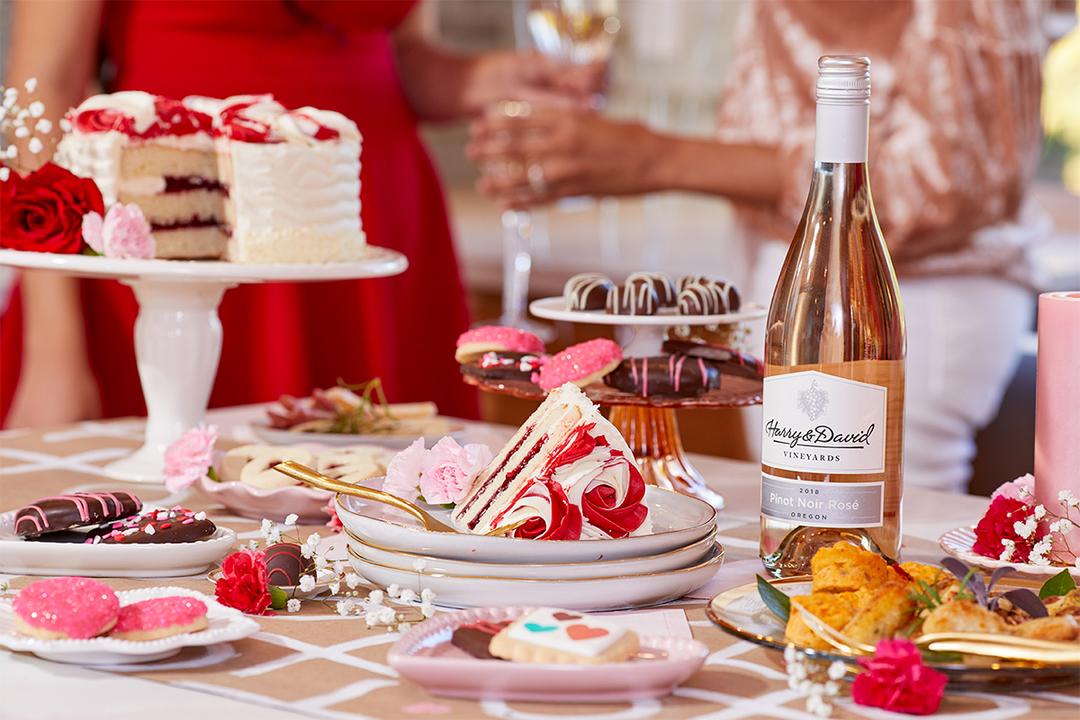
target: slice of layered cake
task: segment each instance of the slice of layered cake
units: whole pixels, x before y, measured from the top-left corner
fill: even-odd
[[[464,532],[483,533],[508,525],[524,522],[514,533],[515,537],[560,540],[624,537],[652,532],[648,509],[643,501],[645,486],[637,464],[624,439],[574,383],[567,383],[552,392],[482,472],[452,514],[454,524]]]
[[[224,193],[218,178],[218,166],[214,146],[211,117],[178,101],[142,92],[129,91],[90,97],[67,116],[73,129],[60,140],[55,161],[78,175],[96,180],[107,206],[117,202],[138,204],[151,226],[159,258],[217,259],[225,254],[227,237],[221,225],[224,219]]]
[[[287,111],[269,96],[226,99],[215,117],[221,179],[227,191],[226,221],[231,230],[228,255],[232,261],[255,263],[319,263],[359,259],[366,245],[360,218],[360,163],[361,137],[356,125],[340,113],[307,107]]]

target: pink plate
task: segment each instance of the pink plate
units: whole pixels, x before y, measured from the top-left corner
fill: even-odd
[[[204,476],[198,482],[198,488],[207,499],[221,504],[238,516],[260,520],[264,518],[281,523],[290,513],[295,513],[302,523],[322,525],[330,518],[324,509],[334,493],[327,491],[299,485],[273,489],[254,488],[238,481],[218,482]]]
[[[419,684],[434,695],[467,698],[548,702],[616,702],[666,696],[699,669],[708,655],[707,647],[695,640],[669,637],[645,636],[641,638],[642,651],[663,652],[665,657],[599,665],[557,664],[532,664],[476,659],[449,643],[453,629],[463,624],[484,620],[497,621],[515,618],[535,608],[527,607],[504,607],[500,608],[477,608],[438,615],[416,626],[394,644],[388,654],[389,664],[403,676]]]

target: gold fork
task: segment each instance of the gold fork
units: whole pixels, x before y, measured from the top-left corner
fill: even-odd
[[[417,519],[427,531],[445,533],[459,533],[458,530],[440,521],[416,504],[387,492],[349,483],[324,475],[309,467],[291,460],[274,465],[273,469],[306,485],[341,494],[356,496],[368,501],[386,504],[409,514]],[[499,527],[485,534],[491,536],[499,536],[511,533],[524,523],[520,522]]]
[[[1034,662],[1057,665],[1069,665],[1080,664],[1080,648],[1075,644],[988,633],[957,633],[928,633],[911,639],[916,645],[932,652],[950,652],[1009,660]],[[847,655],[873,655],[875,647],[849,637],[833,628],[805,608],[795,599],[790,604],[800,613],[805,624],[816,634],[834,648]]]

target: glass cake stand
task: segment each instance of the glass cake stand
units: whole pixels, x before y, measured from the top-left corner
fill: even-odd
[[[627,441],[638,460],[643,476],[647,483],[699,497],[720,510],[724,505],[723,497],[708,487],[699,471],[692,465],[683,448],[675,410],[679,408],[729,408],[760,404],[762,388],[761,380],[723,373],[719,388],[694,398],[649,398],[597,384],[582,389],[596,403],[611,407],[610,419]],[[562,296],[533,301],[529,311],[538,318],[575,323],[614,326],[617,339],[627,357],[660,356],[662,343],[669,328],[675,337],[690,335],[688,329],[714,326],[735,345],[746,331],[744,323],[765,317],[766,309],[755,305],[744,306],[739,312],[722,315],[688,316],[661,314],[650,316],[611,315],[604,312],[566,311]],[[466,376],[466,381],[484,390],[527,399],[543,400],[544,394],[535,384],[524,381],[482,380]]]
[[[162,479],[163,458],[166,447],[190,428],[203,421],[220,356],[223,332],[217,309],[225,292],[237,285],[274,282],[309,282],[386,277],[403,273],[408,265],[406,257],[396,251],[369,246],[361,260],[323,264],[243,264],[218,261],[144,260],[0,250],[0,265],[26,269],[55,271],[78,277],[118,280],[132,288],[140,308],[134,331],[136,358],[148,414],[143,445],[131,455],[105,466],[108,475],[119,480],[160,483]]]

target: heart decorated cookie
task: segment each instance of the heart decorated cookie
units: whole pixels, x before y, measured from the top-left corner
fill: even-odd
[[[636,634],[612,622],[596,617],[549,608],[541,608],[532,611],[512,622],[492,638],[489,649],[492,656],[517,662],[596,664],[627,661],[638,651],[639,642]]]

